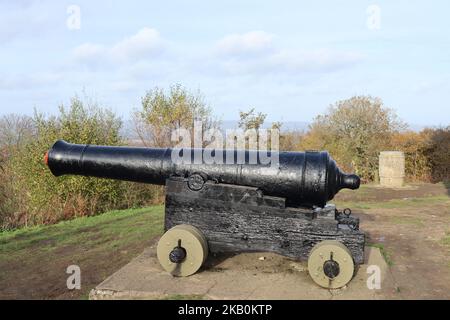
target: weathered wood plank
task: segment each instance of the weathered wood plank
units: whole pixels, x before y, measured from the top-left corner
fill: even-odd
[[[184,181],[171,180],[167,182],[166,195],[166,207],[165,228],[168,229],[178,224],[192,224],[201,230],[206,235],[211,252],[222,252],[271,251],[299,260],[306,260],[312,247],[317,243],[324,240],[337,240],[343,242],[350,250],[357,264],[363,263],[365,238],[363,233],[358,230],[340,230],[336,220],[327,218],[318,218],[313,210],[302,208],[293,208],[281,206],[283,199],[272,197],[268,199],[253,188],[237,187],[232,185],[206,184],[201,191],[193,191],[189,189]]]

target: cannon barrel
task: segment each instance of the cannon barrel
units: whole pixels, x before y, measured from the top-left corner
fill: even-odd
[[[326,151],[288,152],[279,152],[277,164],[267,163],[266,159],[262,159],[258,151],[242,151],[241,155],[243,160],[239,162],[239,151],[200,149],[182,149],[102,146],[71,144],[59,139],[48,152],[45,157],[48,167],[55,176],[65,175],[69,174],[164,185],[167,178],[175,177],[188,177],[194,174],[199,175],[206,180],[210,180],[220,183],[257,187],[266,195],[284,197],[290,203],[297,205],[323,207],[341,188],[358,189],[360,182],[359,177],[352,174],[348,175],[340,171],[335,162]],[[196,162],[194,158],[194,153],[206,151],[217,160],[213,163]],[[173,161],[173,153],[186,159],[186,155],[190,155],[192,161]],[[231,151],[233,161],[231,164],[228,157]],[[270,151],[267,156],[273,159]]]

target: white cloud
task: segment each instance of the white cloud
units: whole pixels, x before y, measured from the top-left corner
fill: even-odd
[[[11,91],[14,90],[33,90],[39,88],[56,84],[63,78],[62,74],[54,72],[39,72],[30,74],[28,73],[24,74],[6,75],[2,75],[0,78],[0,91],[3,90]]]
[[[110,46],[92,43],[85,43],[75,48],[72,53],[73,58],[76,62],[85,63],[91,66],[106,63],[121,63],[134,62],[154,57],[160,53],[165,47],[165,42],[161,37],[157,30],[149,28],[143,28],[135,34],[120,41]]]
[[[213,50],[214,54],[209,59],[205,59],[203,71],[210,69],[227,74],[236,75],[249,75],[256,74],[260,75],[269,74],[289,74],[294,75],[300,73],[313,72],[317,73],[328,72],[352,66],[360,61],[364,58],[361,54],[351,51],[339,51],[326,48],[324,49],[304,50],[294,46],[282,47],[278,43],[274,43],[275,35],[262,31],[253,31],[241,34],[234,34],[226,36],[217,42]]]
[[[85,43],[77,47],[73,50],[73,56],[76,61],[83,62],[89,62],[96,61],[99,59],[106,58],[104,57],[108,55],[108,49],[105,47],[101,45],[89,43]]]
[[[238,58],[234,57],[216,60],[216,62],[209,65],[212,66],[216,65],[220,70],[226,74],[239,75],[249,75],[256,74],[260,75],[269,74],[276,74],[295,75],[301,73],[315,73],[330,72],[341,69],[351,67],[364,59],[364,56],[356,52],[348,51],[337,51],[328,49],[312,50],[282,49],[284,50],[275,50],[270,53],[249,59],[247,58]]]
[[[318,50],[304,51],[298,50],[281,50],[268,58],[268,64],[275,68],[279,68],[285,71],[290,71],[294,72],[301,71],[330,71],[352,65],[362,60],[363,56],[358,53],[350,51],[344,51],[344,52],[328,49],[320,49]]]
[[[154,29],[145,28],[142,29],[136,34],[119,42],[111,49],[111,53],[114,58],[119,60],[136,59],[144,58],[161,51],[164,45],[164,41],[162,40],[158,31]]]
[[[295,74],[303,72],[327,72],[351,66],[359,62],[364,58],[361,54],[351,51],[339,51],[326,48],[322,49],[307,50],[296,47],[282,47],[274,42],[275,35],[262,31],[253,31],[247,33],[230,35],[223,38],[216,44],[214,52],[219,54],[214,55],[208,66],[214,66],[223,72],[234,75],[269,74]]]
[[[76,61],[76,65],[72,65],[68,69],[73,76],[69,77],[74,84],[84,84],[93,82],[93,76],[98,77],[97,83],[105,83],[112,92],[138,92],[147,86],[178,82],[193,83],[216,81],[229,81],[228,75],[234,76],[240,84],[239,78],[252,83],[266,80],[282,82],[309,83],[323,74],[351,67],[363,59],[363,56],[355,52],[329,49],[302,49],[294,45],[282,45],[273,41],[278,36],[262,31],[255,31],[236,35],[229,35],[216,42],[209,43],[207,47],[181,47],[162,38],[156,29],[145,28],[134,34],[108,45],[100,43],[85,43],[72,50],[72,61]],[[79,66],[88,66],[88,72]]]
[[[210,77],[221,77],[229,75],[238,76],[253,76],[277,75],[290,77],[308,73],[325,73],[353,66],[364,58],[361,54],[350,51],[342,51],[325,48],[321,49],[307,50],[292,46],[282,46],[273,42],[275,35],[262,31],[253,31],[241,34],[229,35],[212,44],[209,50],[198,50],[194,48],[176,48],[176,46],[167,46],[168,42],[163,39],[156,29],[144,28],[135,34],[110,45],[94,43],[84,43],[73,50],[72,56],[75,61],[97,72],[101,70],[107,73],[111,73],[111,68],[115,68],[117,76],[124,80],[140,81],[155,80],[161,81],[167,78],[173,77],[182,79],[194,74]]]
[[[223,38],[217,42],[216,47],[216,51],[221,55],[237,55],[254,54],[263,53],[271,50],[273,46],[273,35],[269,33],[262,31],[252,31],[247,33],[241,34],[234,34],[228,35]]]
[[[48,10],[42,10],[37,2],[30,0],[23,0],[21,1],[0,1],[0,43],[4,44],[21,39],[27,39],[43,35],[53,31],[55,23],[51,18],[53,8]]]

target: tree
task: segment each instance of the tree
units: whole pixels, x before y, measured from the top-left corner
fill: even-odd
[[[51,223],[76,216],[90,215],[120,206],[127,189],[122,182],[103,179],[94,179],[77,176],[65,176],[57,178],[53,177],[43,161],[43,156],[56,140],[64,139],[73,143],[87,144],[118,145],[122,143],[119,133],[121,121],[114,113],[89,102],[85,102],[76,97],[72,99],[69,107],[61,106],[57,116],[48,117],[36,112],[32,122],[36,129],[33,137],[12,157],[9,169],[13,175],[15,195],[20,202],[20,206],[14,214],[14,221],[16,225],[26,225]]]
[[[250,129],[254,129],[258,132],[261,127],[264,123],[267,116],[267,114],[264,114],[260,112],[256,113],[255,108],[251,108],[248,112],[240,111],[239,114],[240,119],[238,125],[242,130],[246,131]]]
[[[409,131],[395,133],[391,138],[391,149],[403,151],[405,156],[405,175],[409,181],[430,181],[431,173],[430,162],[425,153],[429,138],[425,131],[419,132]]]
[[[367,181],[374,181],[377,176],[379,152],[390,146],[390,140],[393,133],[402,130],[405,126],[391,109],[385,107],[381,99],[368,96],[356,96],[349,99],[340,101],[330,106],[327,112],[323,115],[316,117],[302,143],[303,147],[307,149],[327,149],[343,168],[354,171]]]
[[[15,178],[11,171],[11,159],[26,143],[30,141],[34,133],[34,128],[32,118],[28,116],[13,114],[5,115],[0,118],[0,230],[2,226],[11,224],[11,220],[15,220],[11,216],[17,209],[19,205],[17,196],[13,189],[13,185],[15,182]]]
[[[28,116],[24,115],[12,114],[1,116],[0,121],[0,150],[8,149],[9,150],[17,148],[33,135],[34,129],[32,118]]]
[[[262,150],[268,149],[279,150],[279,145],[280,131],[282,126],[282,122],[273,122],[271,126],[271,133],[266,132],[265,139],[260,140],[260,131],[268,115],[261,112],[256,112],[255,108],[251,108],[248,112],[240,111],[239,114],[240,119],[238,123],[239,128],[243,130],[245,134],[247,147],[251,149],[252,148],[252,144],[256,144],[257,149]],[[273,134],[279,135],[275,142],[271,139],[274,138]],[[256,141],[250,142],[251,138],[255,138]]]
[[[302,150],[301,143],[304,138],[305,134],[303,131],[297,129],[293,129],[289,130],[285,130],[284,132],[280,133],[280,140],[279,142],[281,151],[297,151]]]
[[[194,125],[194,121],[201,121],[202,125],[202,131],[205,132],[206,130],[219,127],[219,122],[213,118],[211,108],[208,107],[200,93],[191,93],[180,85],[178,84],[171,87],[167,93],[162,89],[157,87],[147,92],[142,99],[142,106],[140,110],[134,112],[134,117],[135,130],[144,146],[165,147],[173,146],[175,142],[171,141],[171,135],[174,130],[183,128],[192,131]]]
[[[424,148],[424,153],[428,160],[429,165],[431,170],[431,178],[433,182],[442,181],[448,181],[450,178],[450,126],[438,128],[430,129],[424,129],[422,132],[427,138]]]

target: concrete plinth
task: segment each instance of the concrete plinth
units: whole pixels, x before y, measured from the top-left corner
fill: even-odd
[[[156,257],[156,247],[150,247],[140,255],[108,278],[91,291],[90,298],[94,300],[105,299],[155,299],[199,297],[205,299],[384,299],[386,293],[394,291],[394,285],[388,268],[378,248],[366,247],[366,258],[367,264],[361,265],[352,281],[346,287],[336,290],[329,290],[318,287],[310,278],[307,271],[306,263],[301,263],[272,253],[249,253],[230,256],[218,256],[208,259],[206,266],[197,273],[189,277],[183,278],[175,278],[165,272],[160,265]],[[381,290],[374,289],[370,290],[367,286],[367,280],[374,271],[374,267],[367,268],[371,265],[378,266],[381,273]]]
[[[386,187],[401,187],[404,185],[405,167],[405,157],[403,152],[397,151],[384,151],[380,152],[379,159],[379,171],[380,185]]]

